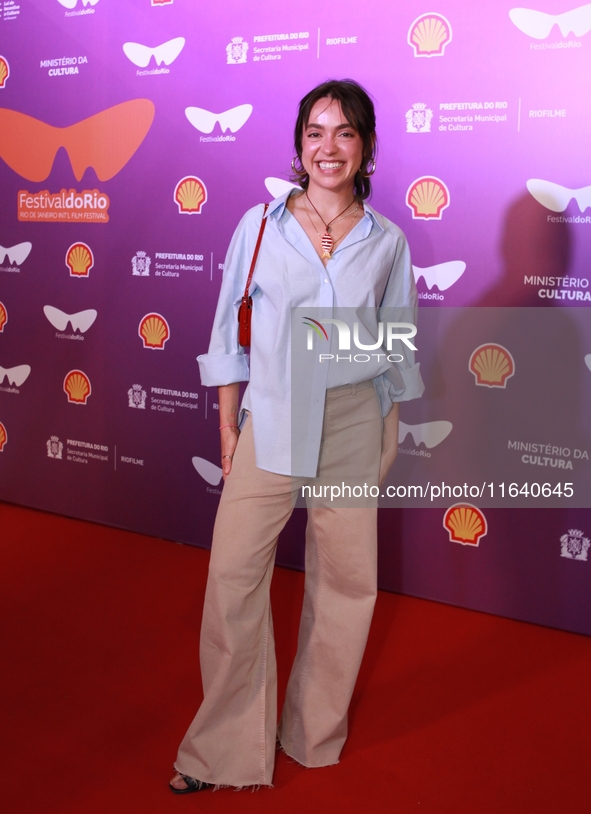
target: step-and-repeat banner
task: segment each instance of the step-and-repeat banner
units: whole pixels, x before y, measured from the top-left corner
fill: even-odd
[[[207,547],[220,491],[217,392],[200,386],[196,356],[206,350],[229,239],[243,211],[288,189],[296,104],[311,87],[328,78],[355,78],[370,91],[377,106],[379,148],[372,206],[403,228],[409,239],[421,305],[416,347],[426,387],[424,399],[402,405],[399,459],[387,482],[392,499],[380,513],[381,585],[386,588],[589,634],[591,630],[589,477],[591,382],[591,165],[588,79],[591,69],[591,4],[576,5],[576,0],[532,0],[532,8],[515,7],[509,0],[478,4],[464,0],[340,3],[338,14],[313,2],[204,4],[185,0],[1,0],[0,13],[0,499]],[[304,513],[297,510],[280,543],[279,561],[298,566],[302,563]]]

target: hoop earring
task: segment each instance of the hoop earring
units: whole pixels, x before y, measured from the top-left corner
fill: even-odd
[[[375,173],[376,169],[376,163],[375,159],[372,159],[372,167],[370,171],[367,171],[361,176],[365,178],[370,177]]]
[[[300,157],[296,156],[295,155],[291,162],[291,167],[295,175],[302,179],[309,174],[307,172],[302,166],[298,169],[295,164],[296,160]],[[301,159],[300,162],[301,164]]]

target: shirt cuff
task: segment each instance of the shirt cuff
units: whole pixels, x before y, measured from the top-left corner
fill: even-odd
[[[204,354],[197,357],[200,370],[201,384],[208,387],[213,386],[221,386],[243,381],[250,381],[248,356],[245,354],[232,354],[226,355]]]
[[[393,366],[385,373],[378,377],[374,382],[380,404],[382,415],[385,416],[390,412],[393,402],[407,401],[421,397],[425,389],[420,372],[420,363],[416,363],[413,367],[403,369]]]

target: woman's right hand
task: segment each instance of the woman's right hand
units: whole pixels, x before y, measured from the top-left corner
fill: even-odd
[[[238,426],[239,405],[239,382],[218,387],[218,413],[220,421],[221,462],[224,481],[231,471],[233,458],[240,433]]]
[[[240,433],[240,430],[236,427],[226,427],[220,430],[221,442],[221,462],[224,482],[231,470],[233,458]]]

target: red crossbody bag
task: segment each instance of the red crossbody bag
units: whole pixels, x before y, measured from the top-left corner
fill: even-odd
[[[267,220],[265,216],[269,205],[265,203],[263,217],[253,255],[244,293],[238,312],[238,324],[239,322],[238,337],[239,345],[243,347],[250,347],[251,341],[252,298],[249,294],[250,287],[261,243]]]

